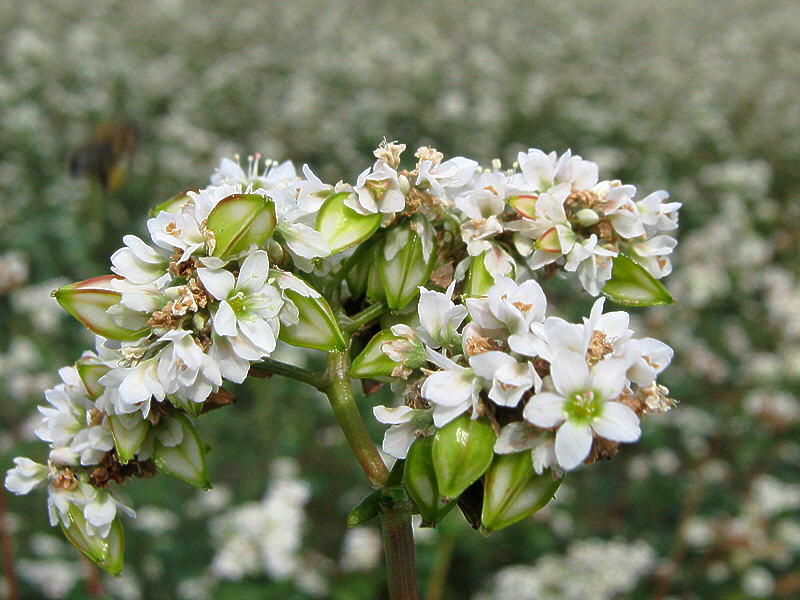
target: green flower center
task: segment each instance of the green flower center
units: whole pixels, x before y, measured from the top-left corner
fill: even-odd
[[[603,409],[603,403],[600,395],[593,390],[582,390],[572,394],[567,397],[564,407],[566,413],[569,421],[587,424],[601,416]]]
[[[238,291],[232,295],[228,298],[228,302],[234,312],[237,316],[241,316],[247,312],[247,300],[245,295],[243,291]]]

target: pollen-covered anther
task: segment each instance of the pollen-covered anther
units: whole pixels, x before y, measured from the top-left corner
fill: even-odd
[[[592,333],[586,354],[587,363],[591,366],[595,365],[607,355],[612,353],[614,349],[612,344],[607,339],[605,335],[602,331],[596,330],[592,332]]]
[[[440,164],[444,157],[442,153],[431,147],[423,146],[416,151],[414,156],[421,161],[430,161],[434,164]]]
[[[76,489],[78,485],[78,481],[74,473],[69,468],[65,468],[58,474],[53,484],[55,488],[70,491],[72,491]]]
[[[502,350],[502,345],[495,340],[475,335],[467,339],[465,346],[465,352],[468,357],[494,350]]]
[[[183,317],[180,313],[181,308],[178,308],[178,315],[173,311],[174,305],[174,301],[168,301],[161,310],[153,312],[150,318],[146,323],[151,327],[155,329],[177,329],[181,322]]]
[[[644,412],[651,413],[662,413],[671,409],[677,403],[674,399],[669,397],[669,390],[664,386],[659,384],[654,380],[649,386],[641,388],[637,391],[637,395],[644,407]]]
[[[209,297],[208,293],[200,281],[195,278],[191,278],[188,283],[188,287],[198,307],[203,308],[209,303]]]
[[[404,213],[410,215],[416,213],[420,213],[429,218],[437,218],[447,208],[441,199],[422,190],[417,187],[412,187],[406,195],[406,204]]]
[[[105,416],[104,412],[95,407],[93,407],[88,413],[88,421],[90,426],[96,426],[101,424]]]
[[[531,304],[527,304],[520,301],[519,301],[512,302],[513,307],[514,306],[522,312],[525,313],[529,311],[534,306]]]
[[[388,142],[384,139],[373,153],[376,158],[383,160],[392,168],[396,168],[400,162],[400,156],[405,149],[407,145],[397,143],[396,141]]]
[[[177,237],[181,235],[182,231],[175,221],[171,221],[166,225],[165,230],[167,234]]]
[[[597,436],[595,436],[590,454],[584,462],[587,464],[601,460],[609,460],[615,456],[618,452],[619,447],[619,443]]]
[[[570,193],[565,200],[565,207],[577,210],[581,208],[593,208],[603,203],[596,193],[590,190],[581,190]]]
[[[186,260],[180,261],[183,251],[177,248],[170,258],[170,262],[168,266],[168,272],[175,277],[187,279],[195,274],[197,266],[197,262],[194,257],[190,257]]]

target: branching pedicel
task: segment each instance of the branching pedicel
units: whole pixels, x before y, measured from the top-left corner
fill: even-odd
[[[414,597],[413,557],[403,523],[412,508],[433,525],[458,504],[473,526],[487,531],[504,527],[545,506],[567,471],[615,453],[619,444],[638,440],[643,415],[668,409],[673,404],[655,378],[671,362],[672,349],[653,338],[635,339],[625,311],[605,312],[601,297],[581,324],[547,315],[545,288],[552,277],[576,275],[584,291],[625,305],[667,304],[673,300],[658,280],[669,274],[679,203],[670,203],[662,190],[636,202],[634,186],[598,179],[598,165],[568,153],[521,152],[513,170],[485,169],[464,156],[445,160],[434,148],[419,148],[413,171],[399,169],[404,145],[384,142],[375,152],[377,161],[359,175],[355,184],[325,185],[305,165],[299,177],[291,163],[250,161],[245,172],[236,161],[223,160],[207,188],[182,194],[156,207],[148,224],[150,243],[130,234],[111,258],[113,274],[69,285],[53,292],[59,303],[97,335],[96,349],[59,372],[63,383],[48,391],[37,435],[52,447],[46,466],[19,457],[5,479],[8,490],[22,495],[46,481],[50,518],[83,553],[113,574],[122,569],[123,534],[118,512],[133,513],[110,496],[108,483],[164,472],[200,488],[209,486],[202,443],[193,424],[196,416],[232,401],[222,382],[242,383],[254,362],[258,369],[309,383],[327,394],[349,442],[376,491],[350,514],[351,526],[382,513],[392,597]],[[349,377],[389,382],[402,405],[374,408],[375,418],[388,425],[382,449],[401,460],[390,475],[354,409]],[[329,352],[328,370],[321,374],[268,359],[279,341]],[[375,334],[362,348],[357,343],[367,331]]]

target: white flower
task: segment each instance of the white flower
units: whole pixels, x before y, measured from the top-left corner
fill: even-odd
[[[579,156],[572,156],[569,149],[559,158],[555,152],[547,154],[538,149],[530,148],[527,153],[519,152],[518,157],[518,162],[521,173],[514,181],[515,185],[525,191],[539,191],[543,192],[558,184],[568,184],[570,188],[581,190],[590,188],[596,184],[598,176],[598,164],[583,159]]]
[[[361,215],[380,213],[388,214],[402,211],[405,205],[405,196],[400,189],[397,171],[391,167],[384,160],[378,159],[372,168],[365,169],[358,177],[355,188],[356,194],[349,196],[345,204]]]
[[[472,256],[476,256],[488,250],[491,246],[489,239],[503,233],[503,225],[499,219],[505,208],[505,188],[506,178],[503,173],[492,172],[482,174],[471,190],[461,195],[455,199],[455,206],[470,219],[461,225],[461,237],[467,245],[468,253]]]
[[[592,446],[593,434],[617,442],[633,442],[640,438],[639,420],[633,410],[617,401],[627,382],[625,375],[627,368],[626,361],[614,359],[602,360],[590,370],[584,358],[573,353],[565,353],[555,357],[550,368],[554,391],[543,391],[533,396],[524,409],[523,415],[526,420],[539,427],[550,428],[557,427],[555,446],[556,457],[560,466],[566,470],[575,469],[588,455]]]
[[[418,307],[420,326],[417,330],[417,334],[426,345],[434,349],[444,346],[459,345],[457,330],[467,315],[467,308],[462,305],[453,304],[452,297],[456,281],[452,281],[445,293],[433,291],[420,287],[420,295]]]
[[[167,393],[164,384],[158,376],[158,361],[155,357],[139,361],[132,367],[115,367],[100,378],[100,382],[105,388],[104,401],[111,405],[115,413],[125,414],[140,411],[145,418],[149,413],[152,399],[163,401]]]
[[[533,323],[543,321],[546,309],[546,298],[539,284],[533,279],[518,284],[508,277],[499,277],[489,290],[486,298],[468,298],[466,302],[469,312],[481,335],[488,337],[502,338],[528,335]]]
[[[497,405],[512,407],[517,406],[523,394],[533,387],[538,392],[541,388],[541,379],[530,362],[519,362],[506,353],[498,351],[489,351],[474,355],[469,358],[469,364],[476,374],[488,381],[493,383],[488,395]]]
[[[442,370],[430,374],[421,387],[421,396],[433,403],[433,416],[435,427],[442,427],[470,408],[477,408],[481,386],[480,380],[471,368],[462,367],[443,355],[426,347],[430,360]],[[473,417],[477,418],[477,411],[473,410]]]
[[[185,212],[179,213],[171,213],[162,211],[154,218],[148,219],[147,226],[154,244],[169,251],[180,250],[182,254],[178,262],[184,261],[206,244],[206,238],[194,215]]]
[[[438,163],[431,160],[421,160],[418,164],[418,176],[416,182],[416,186],[427,184],[435,195],[444,201],[447,205],[451,205],[454,197],[458,195],[471,180],[477,171],[479,165],[476,161],[462,157],[455,157],[446,161]]]
[[[671,262],[667,255],[671,254],[677,243],[676,239],[667,235],[658,235],[653,237],[634,241],[630,244],[630,248],[636,256],[636,262],[645,268],[654,278],[661,278],[670,274],[672,269]]]
[[[259,250],[251,254],[243,261],[237,279],[231,272],[221,269],[197,268],[198,276],[206,289],[219,303],[213,315],[212,321],[216,344],[217,339],[223,338],[228,342],[230,351],[242,359],[254,361],[270,354],[275,348],[279,325],[278,316],[282,303],[279,292],[268,282],[269,264],[266,252]]]
[[[17,495],[24,495],[28,493],[36,486],[47,478],[47,467],[24,457],[16,457],[13,460],[15,466],[7,471],[5,482],[5,486],[8,490]]]
[[[325,200],[333,191],[333,186],[323,183],[311,170],[305,163],[302,168],[305,179],[300,179],[297,183],[297,206],[305,213],[316,213],[321,207]]]
[[[166,332],[157,342],[167,342],[167,346],[158,353],[158,376],[160,381],[164,382],[168,393],[175,394],[180,398],[200,403],[204,402],[210,393],[217,390],[222,383],[220,368],[212,358],[202,350],[189,331],[178,329]]]
[[[559,476],[563,476],[563,471],[558,465],[555,454],[555,441],[552,433],[540,430],[523,421],[509,423],[502,428],[495,443],[494,450],[496,454],[511,454],[531,449],[531,457],[535,473],[540,475],[547,469],[551,469]]]
[[[406,458],[410,446],[417,438],[419,434],[431,425],[431,410],[414,409],[407,406],[401,406],[394,408],[383,406],[375,406],[372,411],[376,419],[381,423],[391,425],[385,432],[382,445],[383,452],[400,459]]]
[[[43,416],[41,424],[36,430],[36,435],[43,441],[50,443],[55,454],[50,457],[61,464],[78,464],[87,465],[96,464],[102,456],[114,447],[110,426],[99,411],[94,410],[94,403],[89,397],[76,369],[72,367],[63,367],[59,372],[63,382],[44,393],[49,405],[37,408]]]
[[[665,190],[660,190],[652,193],[636,203],[642,220],[644,224],[647,228],[651,228],[658,232],[675,230],[678,226],[678,211],[682,205],[678,202],[662,202],[668,198],[668,194]]]
[[[161,251],[154,249],[135,235],[127,235],[123,237],[125,247],[118,250],[111,255],[112,271],[133,284],[150,284],[155,283],[159,288],[166,284],[172,279],[167,272],[169,261],[169,254],[162,249]]]

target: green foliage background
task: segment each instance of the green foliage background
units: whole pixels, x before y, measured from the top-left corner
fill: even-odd
[[[79,280],[108,271],[108,258],[126,232],[143,232],[147,208],[190,186],[202,186],[221,157],[258,151],[266,156],[309,164],[326,181],[351,180],[372,161],[371,151],[383,137],[488,161],[498,156],[508,165],[526,147],[573,151],[601,164],[601,174],[638,185],[641,195],[665,187],[683,206],[674,274],[665,281],[678,300],[674,307],[635,311],[639,331],[667,341],[677,356],[662,380],[681,403],[673,412],[645,421],[643,440],[611,461],[572,473],[554,505],[544,514],[483,540],[452,513],[432,539],[418,544],[421,579],[428,582],[445,538],[454,540],[443,598],[493,597],[493,575],[510,564],[534,564],[545,555],[561,555],[578,539],[644,540],[654,551],[654,561],[625,598],[699,598],[796,597],[800,590],[800,490],[799,483],[800,282],[798,278],[800,163],[800,28],[800,7],[795,1],[660,2],[656,0],[444,2],[184,2],[180,0],[94,3],[74,0],[39,0],[0,7],[0,225],[1,281],[12,250],[29,268],[24,285],[0,290],[1,465],[4,471],[19,453],[43,460],[44,449],[31,441],[31,413],[60,366],[73,362],[91,342],[76,323],[56,313],[46,294],[62,280]],[[279,457],[294,456],[311,488],[301,554],[328,580],[326,597],[345,599],[382,597],[382,566],[350,573],[339,566],[345,515],[367,489],[319,395],[278,380],[255,380],[236,390],[238,404],[201,419],[201,431],[213,448],[210,466],[214,483],[231,490],[233,506],[263,497],[270,465]],[[118,597],[173,598],[187,578],[203,577],[214,554],[207,515],[192,517],[185,504],[198,493],[161,476],[125,487],[135,506],[160,506],[179,516],[176,527],[160,534],[129,527],[127,587],[106,581],[108,593]],[[109,193],[90,177],[71,178],[68,158],[103,123],[134,122],[140,139],[123,186]],[[49,533],[42,495],[7,499],[19,561],[44,561],[40,533]],[[213,598],[307,598],[309,591],[295,581],[253,576],[237,582],[207,580]],[[591,299],[561,295],[555,302],[569,316],[585,315]],[[361,401],[376,440],[382,435],[369,410],[386,395]],[[53,561],[77,566],[75,552],[56,546]],[[24,598],[39,598],[39,588],[23,577]],[[82,571],[68,597],[86,597]]]

